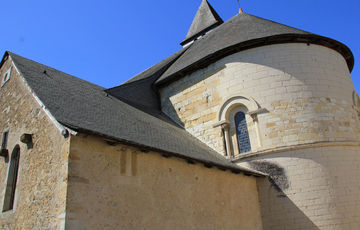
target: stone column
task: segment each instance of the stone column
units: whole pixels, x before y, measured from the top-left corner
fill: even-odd
[[[233,155],[231,151],[230,141],[229,132],[229,125],[228,123],[224,123],[221,125],[221,129],[222,128],[224,132],[224,136],[225,140],[226,148],[225,156],[229,156],[230,158],[234,156]]]
[[[257,113],[253,113],[249,115],[251,116],[251,117],[255,126],[255,128],[257,139],[258,149],[262,147],[262,142],[260,132],[259,126],[258,122]]]

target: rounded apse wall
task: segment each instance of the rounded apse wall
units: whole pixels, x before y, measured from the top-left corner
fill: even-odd
[[[160,92],[163,111],[186,128],[193,135],[220,153],[224,153],[224,137],[221,126],[215,126],[219,122],[218,115],[219,111],[228,100],[241,95],[243,99],[250,98],[264,110],[256,115],[259,136],[255,134],[254,119],[248,113],[246,116],[252,152],[243,155],[239,154],[234,162],[270,174],[269,180],[259,180],[258,186],[265,229],[278,229],[284,226],[290,226],[289,229],[333,229],[336,225],[340,229],[359,229],[360,198],[360,172],[359,119],[354,98],[354,88],[346,62],[342,55],[331,49],[317,45],[298,43],[290,43],[265,46],[246,50],[226,57],[204,68],[182,78],[162,88]]]
[[[193,135],[220,153],[224,153],[224,142],[220,127],[213,127],[218,121],[217,114],[223,105],[229,98],[243,95],[254,100],[264,111],[257,114],[258,134],[255,134],[254,121],[248,114],[246,118],[248,124],[252,153],[276,148],[320,142],[349,141],[359,141],[359,119],[353,104],[353,96],[354,88],[346,62],[342,55],[336,51],[323,46],[300,43],[286,43],[259,47],[243,51],[226,57],[204,68],[182,78],[160,89],[162,110],[176,121],[180,123]]]

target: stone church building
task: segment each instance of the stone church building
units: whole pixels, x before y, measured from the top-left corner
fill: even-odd
[[[243,12],[224,22],[207,1],[203,0],[186,37],[181,43],[181,50],[115,88],[106,89],[10,52],[5,52],[0,65],[0,130],[2,137],[0,157],[0,229],[127,229],[201,230],[344,229],[360,230],[360,102],[350,75],[354,62],[353,54],[348,47],[338,41],[257,17]]]

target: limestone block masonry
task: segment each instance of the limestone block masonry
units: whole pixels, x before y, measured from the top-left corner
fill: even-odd
[[[220,127],[213,129],[213,125],[217,123],[217,114],[225,101],[232,96],[245,95],[254,99],[267,112],[258,114],[259,132],[261,140],[257,140],[253,125],[253,120],[248,114],[247,119],[253,152],[261,150],[284,146],[326,141],[360,140],[360,124],[356,111],[353,107],[353,94],[354,88],[347,65],[344,59],[338,52],[322,46],[295,43],[297,44],[282,44],[266,46],[243,51],[224,58],[209,66],[168,85],[160,90],[162,110],[178,123],[183,124],[187,131],[219,152],[223,152],[224,144]]]
[[[359,178],[360,152],[360,124],[356,106],[353,99],[354,89],[348,67],[342,55],[331,49],[319,45],[296,43],[288,43],[265,46],[246,50],[226,57],[206,67],[167,85],[160,90],[162,110],[173,119],[184,126],[190,133],[220,153],[225,154],[224,139],[221,127],[215,125],[220,121],[217,115],[224,104],[229,98],[240,95],[255,101],[264,110],[253,118],[249,113],[245,116],[248,124],[252,152],[234,156],[238,164],[269,173],[270,181],[261,180],[258,185],[264,225],[264,229],[360,229],[360,182]],[[233,151],[236,155],[234,133],[230,133]]]
[[[0,77],[12,66],[10,79],[0,89],[0,132],[9,131],[7,147],[10,156],[16,144],[20,146],[20,155],[18,175],[13,209],[8,211],[3,212],[3,205],[9,167],[10,161],[0,156],[0,229],[62,229],[65,225],[65,210],[67,187],[67,176],[69,145],[69,138],[65,138],[61,135],[59,130],[50,119],[35,99],[12,63],[10,58],[4,64],[0,70]],[[20,138],[23,133],[32,134],[33,143],[31,147],[21,142]]]
[[[316,147],[276,153],[252,158],[240,163],[240,165],[259,170],[268,172],[271,177],[270,182],[266,180],[259,180],[258,186],[260,203],[262,210],[262,218],[264,229],[269,230],[285,229],[298,230],[304,229],[308,230],[331,229],[354,230],[360,229],[360,185],[359,181],[360,175],[360,145],[343,145],[337,146],[330,146]]]

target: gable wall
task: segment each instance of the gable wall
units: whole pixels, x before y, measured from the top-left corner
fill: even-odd
[[[166,158],[155,152],[143,152],[136,148],[118,144],[113,147],[100,138],[94,136],[80,135],[71,138],[69,170],[69,185],[67,203],[66,227],[70,229],[179,229],[262,229],[256,184],[256,178],[239,174],[235,174],[215,168],[207,168],[200,164],[190,164],[185,161],[174,157]]]
[[[61,229],[64,223],[65,203],[67,180],[67,161],[69,146],[69,139],[65,139],[60,133],[59,129],[55,126],[42,109],[32,95],[17,71],[13,66],[11,77],[9,81],[0,89],[0,129],[1,135],[5,130],[9,130],[8,149],[10,155],[15,145],[20,144],[20,160],[14,206],[13,210],[2,212],[9,162],[5,162],[3,157],[0,158],[0,229]],[[33,134],[33,144],[32,148],[28,148],[28,146],[20,141],[20,136],[25,133]],[[0,75],[2,79],[3,74],[12,64],[9,58],[4,64],[0,70]]]

